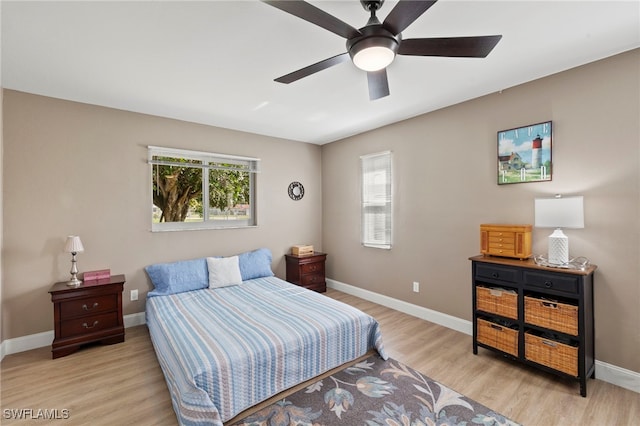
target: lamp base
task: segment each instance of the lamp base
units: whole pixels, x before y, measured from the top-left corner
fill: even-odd
[[[548,263],[559,266],[568,264],[569,259],[569,246],[568,237],[564,234],[560,228],[557,228],[548,238]]]
[[[80,280],[76,278],[72,278],[71,280],[67,282],[67,286],[74,287],[78,287],[82,284],[82,280]]]

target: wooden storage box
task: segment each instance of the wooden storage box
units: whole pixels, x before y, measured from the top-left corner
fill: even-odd
[[[529,332],[525,333],[525,358],[536,363],[558,370],[575,377],[578,377],[578,348],[551,339],[547,339]]]
[[[296,245],[292,247],[291,252],[292,255],[301,256],[314,254],[314,250],[313,245]]]
[[[517,357],[518,355],[518,330],[516,330],[481,319],[477,319],[477,341]]]
[[[528,296],[524,296],[524,315],[526,323],[550,329],[575,336],[578,336],[578,306]]]
[[[492,313],[514,319],[518,319],[518,305],[517,301],[518,297],[517,292],[506,291],[502,289],[489,288],[477,286],[476,289],[476,309],[489,313]]]
[[[481,224],[480,229],[481,253],[485,255],[489,255],[516,258],[523,260],[532,256],[532,251],[531,247],[532,239],[531,235],[532,225],[513,225],[491,224]]]

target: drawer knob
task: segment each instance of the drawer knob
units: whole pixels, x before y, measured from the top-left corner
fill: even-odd
[[[553,286],[553,282],[548,280],[544,282],[545,287],[548,288],[552,288]]]
[[[499,276],[500,275],[496,272],[492,273],[492,278],[493,278],[497,279]]]
[[[89,311],[98,307],[98,302],[94,302],[90,309],[86,304],[83,304],[82,309],[86,311]]]
[[[97,319],[96,322],[95,320],[91,326],[89,326],[86,322],[81,325],[86,329],[91,329],[95,327],[99,322]]]

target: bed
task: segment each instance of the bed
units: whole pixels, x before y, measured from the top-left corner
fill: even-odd
[[[215,278],[209,273],[219,269],[210,258],[167,264],[152,265],[146,268],[155,288],[148,295],[146,303],[146,319],[153,345],[168,386],[178,421],[183,425],[221,425],[243,411],[279,393],[375,350],[386,360],[379,325],[375,319],[353,307],[274,277],[271,271],[271,253],[260,248],[259,257],[255,251],[236,256],[240,277],[222,279],[226,285],[213,285]]]

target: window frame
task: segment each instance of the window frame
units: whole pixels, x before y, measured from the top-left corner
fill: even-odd
[[[392,248],[393,234],[393,155],[392,151],[384,151],[360,156],[361,226],[361,244],[366,247],[390,250]],[[371,173],[385,173],[384,200],[374,197],[367,199],[367,195],[374,188],[371,188],[372,183],[366,174],[368,170]],[[372,216],[371,210],[377,210],[382,210],[385,227],[382,231],[374,229],[372,236],[369,227],[371,225],[375,227],[376,223],[370,224],[370,220]],[[375,164],[375,160],[384,160],[384,164]],[[376,235],[381,236],[383,238],[376,238]]]
[[[148,145],[148,163],[150,167],[149,176],[149,186],[151,230],[153,232],[210,229],[232,229],[257,227],[257,206],[256,199],[257,175],[259,171],[259,158],[173,148],[160,147]],[[199,161],[203,163],[193,165],[173,163],[178,166],[198,168],[202,168],[202,190],[203,220],[198,222],[164,222],[154,223],[153,218],[153,174],[155,165],[170,165],[171,162],[153,160],[154,156],[171,157]],[[240,165],[248,168],[241,170],[249,173],[249,197],[250,215],[248,219],[232,220],[217,220],[209,218],[209,170],[222,168],[218,165],[210,164],[221,162]],[[221,167],[225,170],[235,170],[237,169]]]

